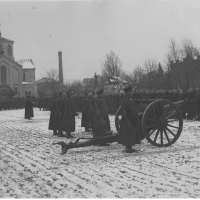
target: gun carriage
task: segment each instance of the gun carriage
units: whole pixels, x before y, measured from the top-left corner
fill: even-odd
[[[183,105],[185,101],[172,102],[168,100],[162,99],[157,100],[155,99],[142,99],[138,100],[135,100],[148,105],[143,112],[138,113],[139,121],[138,131],[140,131],[141,139],[142,140],[146,138],[148,142],[155,146],[162,147],[166,147],[171,145],[177,141],[182,131],[183,123],[182,115],[179,107]],[[85,147],[93,145],[103,144],[108,143],[117,142],[118,138],[118,133],[114,135],[112,134],[97,138],[75,138],[75,142],[71,142],[67,144],[63,141],[52,144],[54,145],[58,144],[62,146],[62,154],[65,154],[69,149],[76,148]],[[123,113],[121,105],[117,111],[115,117],[115,123],[116,129],[119,133],[120,125],[120,120]],[[86,141],[78,142],[81,140],[85,140]]]

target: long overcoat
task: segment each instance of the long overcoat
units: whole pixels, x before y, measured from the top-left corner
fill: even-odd
[[[103,97],[98,97],[95,99],[94,97],[92,101],[93,109],[95,114],[94,115],[93,133],[94,138],[95,137],[103,136],[106,131],[110,131],[110,121],[109,119],[107,110],[105,101]],[[98,113],[99,111],[99,115]]]
[[[89,104],[89,99],[87,98],[85,98],[82,103],[83,107],[82,113],[81,126],[82,127],[89,127],[88,122],[87,124],[87,119],[89,111],[89,107],[90,109]]]
[[[55,131],[56,130],[55,125],[56,116],[57,114],[55,102],[55,99],[53,99],[51,100],[50,113],[49,125],[48,129],[50,130],[54,130]]]
[[[93,129],[92,130],[93,133],[94,125],[94,114],[95,116],[94,107],[94,102],[93,98],[95,97],[91,97],[88,99],[89,107],[88,114],[87,115],[86,122],[87,128]]]
[[[74,104],[71,98],[63,98],[62,101],[63,99],[64,107],[64,111],[62,125],[62,130],[68,132],[66,133],[70,132],[74,132],[75,130],[75,120],[76,112]]]
[[[56,111],[56,117],[54,127],[55,129],[53,130],[58,130],[59,134],[63,133],[62,132],[62,123],[64,111],[64,106],[62,101],[62,97],[58,97],[55,101]]]
[[[30,119],[30,118],[34,117],[33,108],[32,101],[31,103],[30,99],[26,99],[25,108],[25,119]]]
[[[101,115],[106,122],[106,124],[104,124],[104,130],[106,131],[110,131],[110,122],[109,118],[106,104],[105,99],[101,96],[99,97],[97,97],[96,102],[97,107],[99,110]]]
[[[128,127],[128,124],[126,119],[123,114],[120,122],[120,126],[118,139],[118,143],[123,145],[126,146],[133,146],[137,143],[135,142],[139,143],[140,142],[136,140],[141,137],[137,135],[140,134],[138,127],[139,123],[138,114],[138,112],[133,100],[131,98],[127,97],[126,97],[124,101],[124,108],[126,112],[126,115],[131,125],[131,127]]]

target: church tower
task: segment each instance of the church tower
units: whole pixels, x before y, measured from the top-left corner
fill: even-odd
[[[14,41],[4,38],[0,31],[0,96],[6,96],[10,97],[14,96],[16,97],[37,96],[37,86],[35,83],[35,69],[32,59],[23,59],[15,62],[13,46]]]

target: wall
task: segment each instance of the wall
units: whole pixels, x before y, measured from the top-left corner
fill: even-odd
[[[23,75],[25,72],[25,77],[26,79],[22,81],[25,82],[33,82],[34,84],[35,80],[35,69],[22,69],[22,78],[23,80]]]

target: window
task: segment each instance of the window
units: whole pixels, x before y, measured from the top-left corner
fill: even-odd
[[[26,75],[27,74],[23,73],[23,81],[27,80],[26,79]]]
[[[7,67],[3,66],[1,68],[1,83],[6,83],[7,77],[6,68]]]
[[[3,48],[1,44],[0,47],[0,55],[4,54]]]
[[[12,50],[10,45],[8,45],[7,51],[7,55],[10,56],[12,56]]]

